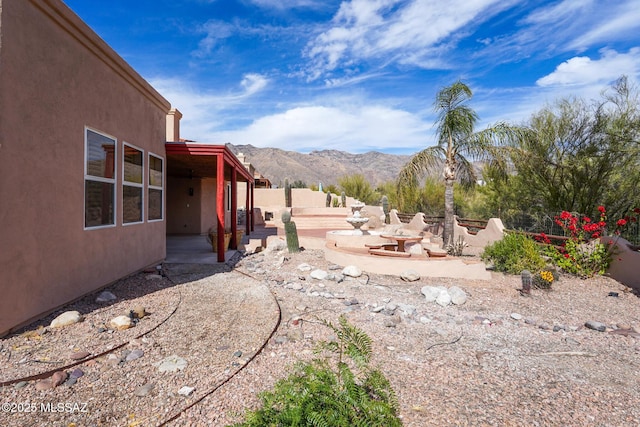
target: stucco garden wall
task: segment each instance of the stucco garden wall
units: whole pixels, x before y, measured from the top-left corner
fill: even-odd
[[[145,160],[150,152],[164,158],[165,122],[170,105],[59,0],[2,0],[0,20],[1,39],[0,56],[0,165],[0,335],[11,328],[165,258],[165,221],[160,221],[122,226],[122,146],[123,140],[145,151]],[[84,136],[85,126],[117,138],[116,177],[116,227],[84,230]]]

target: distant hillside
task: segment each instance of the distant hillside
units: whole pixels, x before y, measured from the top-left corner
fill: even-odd
[[[256,170],[271,181],[275,185],[282,185],[287,178],[290,183],[300,179],[309,186],[322,182],[325,186],[333,184],[337,185],[339,178],[346,175],[362,174],[374,187],[379,184],[388,181],[395,180],[400,169],[410,160],[411,156],[405,155],[394,155],[377,152],[369,152],[361,154],[353,154],[336,150],[328,150],[316,151],[306,154],[273,148],[260,148],[249,145],[238,145],[226,144],[235,154],[243,153]]]

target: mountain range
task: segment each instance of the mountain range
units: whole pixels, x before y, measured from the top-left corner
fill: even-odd
[[[401,168],[410,160],[411,156],[387,154],[373,151],[360,154],[354,154],[337,150],[324,150],[302,153],[274,148],[261,148],[250,145],[240,145],[226,144],[235,155],[243,153],[246,161],[250,162],[261,175],[270,180],[274,186],[283,186],[285,178],[291,183],[301,180],[308,186],[321,184],[325,186],[338,184],[339,177],[362,174],[374,188],[383,182],[395,180]]]

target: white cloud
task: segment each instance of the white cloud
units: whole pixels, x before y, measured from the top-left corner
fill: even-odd
[[[335,149],[351,152],[359,152],[371,150],[418,150],[414,147],[425,147],[433,144],[434,140],[430,133],[431,127],[424,124],[420,118],[408,112],[380,105],[374,105],[363,107],[344,107],[317,105],[292,108],[282,113],[265,116],[258,119],[245,128],[234,131],[213,132],[211,139],[238,144],[250,144],[261,147],[273,147],[304,152],[319,149]]]
[[[204,38],[198,43],[198,49],[192,53],[194,57],[201,58],[208,56],[214,48],[218,45],[220,41],[231,37],[235,31],[235,26],[225,22],[213,20],[210,20],[200,27],[198,31],[206,33]]]
[[[271,9],[275,9],[280,10],[286,9],[305,8],[317,9],[325,7],[323,0],[249,0],[249,2],[259,7]]]
[[[458,31],[477,25],[512,5],[513,1],[487,0],[452,0],[445,2],[434,0],[352,0],[343,2],[333,19],[330,27],[308,44],[305,54],[310,58],[309,77],[313,80],[341,66],[368,60],[374,60],[393,61],[425,67],[438,66],[442,61],[433,58],[439,54],[440,47]]]
[[[570,47],[578,50],[587,48],[600,43],[607,43],[613,40],[626,39],[637,39],[637,35],[640,30],[640,9],[637,0],[613,2],[609,3],[604,8],[601,4],[594,12],[599,19],[591,25],[587,26],[588,31],[580,33],[570,45]]]
[[[624,74],[631,76],[637,76],[640,72],[640,47],[631,48],[628,53],[619,53],[614,50],[608,49],[601,49],[601,59],[593,60],[586,56],[574,57],[558,65],[555,71],[537,80],[536,84],[540,86],[559,86],[599,84],[611,82]]]
[[[529,60],[533,57],[542,58],[552,57],[563,52],[578,52],[612,46],[621,41],[629,41],[638,40],[637,35],[640,30],[640,10],[637,0],[622,0],[606,3],[601,0],[565,0],[555,3],[547,3],[534,9],[518,23],[514,32],[497,34],[487,44],[487,39],[477,40],[480,44],[486,44],[485,48],[474,53],[473,57],[475,61],[483,59],[488,63],[508,63],[523,60]]]
[[[189,139],[196,139],[201,141],[216,142],[208,139],[214,129],[224,124],[226,117],[225,110],[231,110],[241,106],[259,93],[265,90],[269,83],[267,78],[259,74],[245,74],[242,79],[237,89],[227,92],[218,92],[202,90],[183,80],[175,78],[169,79],[165,78],[149,79],[150,84],[170,102],[172,106],[181,111],[183,115],[181,123],[182,137]]]

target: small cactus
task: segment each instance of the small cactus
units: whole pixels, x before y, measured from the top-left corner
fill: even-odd
[[[300,252],[300,248],[296,225],[294,221],[288,221],[284,223],[288,253],[295,253]]]
[[[386,195],[383,195],[381,201],[383,210],[385,217],[385,224],[389,224],[390,223],[389,208],[389,204],[388,199]]]
[[[342,191],[341,194],[341,201],[342,207],[346,207],[346,195],[344,191]]]
[[[331,207],[332,200],[332,196],[330,192],[328,190],[326,198],[326,207]]]
[[[285,193],[285,203],[286,207],[292,207],[292,202],[291,187],[288,181],[288,179],[285,179],[284,189]]]
[[[291,222],[291,214],[288,210],[285,210],[282,212],[281,219],[284,224]]]

